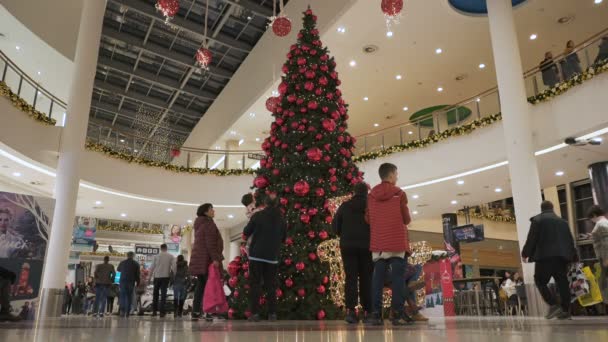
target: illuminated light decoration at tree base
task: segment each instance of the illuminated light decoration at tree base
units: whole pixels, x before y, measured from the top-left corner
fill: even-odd
[[[180,7],[179,4],[179,0],[157,0],[157,2],[155,6],[158,11],[162,13],[162,14],[165,18],[165,22],[168,23],[178,12]]]
[[[391,31],[391,26],[394,25],[399,24],[402,14],[401,14],[403,7],[403,0],[381,0],[381,9],[384,14],[388,31]]]
[[[195,55],[196,61],[197,66],[204,70],[208,70],[210,65],[212,61],[212,52],[208,49],[203,47],[198,50]]]
[[[287,62],[281,67],[284,74],[279,89],[279,102],[273,112],[274,121],[271,126],[270,135],[262,144],[265,156],[260,162],[254,183],[257,193],[276,194],[287,223],[287,240],[281,251],[278,268],[278,283],[281,296],[277,296],[277,314],[279,319],[337,319],[345,313],[332,299],[332,289],[340,279],[334,279],[329,264],[323,261],[319,245],[333,239],[329,198],[340,197],[350,194],[353,185],[361,181],[362,174],[352,161],[355,139],[347,131],[347,106],[338,87],[341,83],[335,70],[336,63],[321,42],[316,27],[316,18],[310,9],[305,12],[303,29],[298,33],[298,40],[287,53]],[[248,313],[248,281],[243,270],[248,261],[247,255],[241,254],[231,271],[238,273],[232,282],[233,293],[239,293],[238,297],[231,294],[229,301],[233,319],[244,319]],[[266,313],[262,307],[262,317]]]

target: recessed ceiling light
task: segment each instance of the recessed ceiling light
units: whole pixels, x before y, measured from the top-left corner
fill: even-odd
[[[258,142],[260,141],[260,138],[255,138],[255,141]]]
[[[412,131],[408,131],[408,135],[412,135],[414,133]]]
[[[125,213],[121,213],[120,215],[121,217],[125,217],[128,215]]]
[[[166,211],[169,212],[173,212],[173,208],[167,208]]]
[[[565,173],[562,171],[558,171],[554,174],[557,176],[563,176]]]
[[[451,203],[452,205],[456,205],[458,202],[456,200],[452,200]]]
[[[254,118],[256,115],[256,113],[252,112],[248,114],[250,115],[249,116],[252,118]]]
[[[393,32],[391,31],[387,31],[386,36],[388,37],[392,37],[393,36]]]
[[[534,40],[537,39],[537,34],[531,34],[530,36],[530,40]]]
[[[438,48],[435,50],[436,54],[441,54],[443,52],[441,48]]]
[[[136,149],[133,151],[136,153],[139,151]]]
[[[124,139],[120,139],[120,142],[123,143],[126,141]]]
[[[16,48],[16,50],[20,50],[21,48],[21,47],[17,45]]]
[[[418,213],[418,211],[413,211],[412,213],[413,215],[417,215]]]
[[[230,130],[230,135],[236,135],[236,131],[232,130],[231,132]]]
[[[373,127],[379,127],[379,124],[377,123],[372,124],[375,126]]]
[[[344,33],[346,32],[346,28],[342,26],[341,26],[337,28],[337,31],[340,33]]]
[[[357,64],[355,60],[351,60],[349,64],[351,67],[355,67]]]
[[[411,197],[414,199],[418,199],[419,197],[419,195],[417,194],[415,194]]]
[[[458,180],[457,183],[459,185],[463,185],[465,183],[464,180]]]
[[[368,101],[370,99],[368,97],[364,97],[363,99],[364,101]]]
[[[596,4],[600,4],[604,1],[602,0],[594,0],[594,3]]]
[[[476,102],[480,102],[480,98],[478,98],[477,97]]]
[[[243,162],[240,160],[238,160],[237,163],[240,164]]]
[[[19,172],[13,172],[12,175],[16,177],[20,177],[23,175]]]
[[[38,71],[37,74],[40,75],[41,75],[41,71]]]
[[[401,80],[402,79],[402,75],[397,75],[395,76],[396,80]]]
[[[230,219],[233,219],[235,217],[233,216],[235,215],[229,214],[226,216]]]
[[[238,145],[240,146],[246,141],[244,139],[240,139],[238,142]]]
[[[497,188],[496,187],[495,192],[499,193],[503,191],[502,190],[501,188]]]
[[[409,109],[406,105],[404,108],[403,106],[403,111],[407,111]]]
[[[279,94],[280,93],[276,90],[274,90],[271,92],[272,96],[278,96]]]
[[[101,205],[102,203],[102,201],[98,201],[100,200],[96,201],[95,200],[95,205]]]
[[[438,92],[442,92],[443,90],[443,88],[442,87],[438,87],[437,90]]]
[[[220,146],[215,146],[216,151],[217,150],[220,150]]]
[[[189,219],[188,218],[187,223],[193,223],[193,220]]]
[[[479,63],[479,68],[482,69],[483,69],[487,66],[485,64],[481,63],[480,65]]]

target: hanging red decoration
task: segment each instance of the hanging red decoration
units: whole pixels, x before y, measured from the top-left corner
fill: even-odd
[[[279,97],[278,97],[272,96],[274,97],[270,97],[267,99],[265,104],[268,111],[273,112],[274,112],[279,105],[280,104],[280,100]]]
[[[157,0],[157,2],[155,6],[158,11],[160,11],[165,18],[165,21],[168,22],[178,13],[179,9],[179,0]]]
[[[303,196],[307,195],[310,190],[310,188],[309,184],[305,181],[301,180],[303,181],[299,181],[294,184],[294,190],[295,194],[299,196]]]
[[[268,179],[264,176],[259,176],[254,179],[254,185],[255,187],[260,189],[264,188],[269,185],[269,183]]]
[[[170,153],[171,157],[175,158],[180,156],[181,152],[181,150],[177,148],[172,148],[174,149],[171,149]]]
[[[320,320],[324,320],[326,316],[326,315],[325,311],[321,309],[321,310],[318,311],[317,315],[317,319]]]
[[[277,16],[271,24],[273,32],[278,36],[281,37],[288,35],[291,31],[292,26],[291,23],[290,19],[285,16]]]
[[[401,12],[403,8],[403,0],[381,0],[381,9],[385,16],[387,28],[390,32],[390,26],[393,24],[398,24],[401,16]]]
[[[205,70],[208,70],[210,65],[212,61],[212,52],[208,49],[203,47],[198,50],[195,55],[196,61],[197,66]]]

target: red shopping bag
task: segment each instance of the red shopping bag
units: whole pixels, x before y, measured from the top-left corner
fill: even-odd
[[[213,314],[226,313],[228,310],[228,304],[225,295],[219,268],[211,264],[208,270],[208,277],[204,292],[203,303],[203,312]]]

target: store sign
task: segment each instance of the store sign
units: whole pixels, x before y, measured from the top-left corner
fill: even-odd
[[[135,247],[135,253],[141,255],[156,255],[160,253],[160,248],[158,247],[154,247],[137,245]]]
[[[264,154],[256,153],[248,153],[248,159],[259,160],[261,160],[265,158],[265,156]]]

